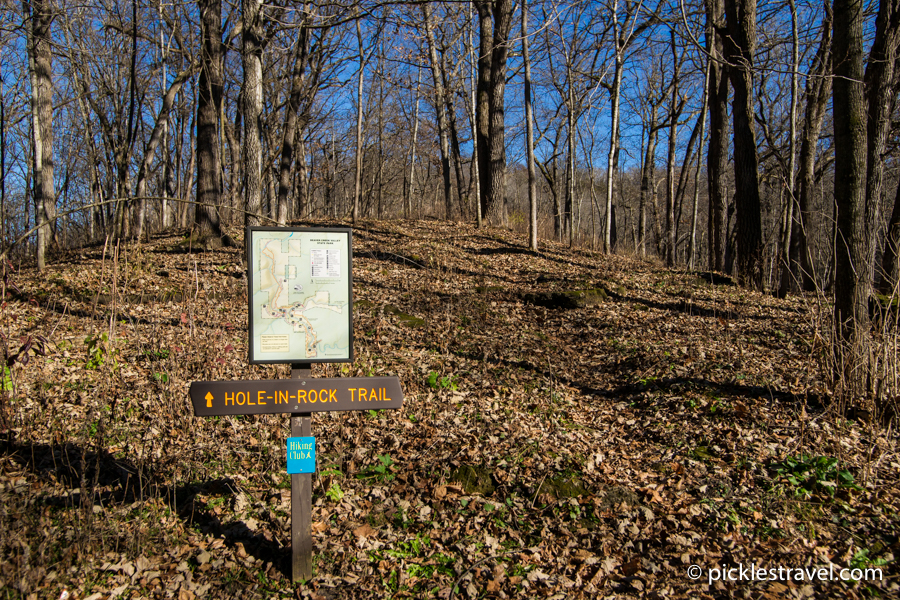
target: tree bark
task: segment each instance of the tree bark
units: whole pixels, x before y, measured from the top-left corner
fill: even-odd
[[[646,218],[647,206],[656,204],[655,188],[655,172],[656,150],[658,135],[657,116],[656,112],[657,106],[651,105],[650,121],[647,127],[647,143],[641,168],[641,176],[638,223],[638,239],[639,253],[642,258],[646,256],[646,233],[647,229]]]
[[[531,83],[531,70],[529,56],[527,19],[528,15],[528,7],[527,0],[522,0],[521,34],[522,40],[522,52],[524,68],[524,93],[526,128],[526,155],[528,179],[529,225],[529,247],[534,252],[538,251],[537,228],[537,212],[536,179],[534,157],[533,113]]]
[[[423,3],[422,9],[429,55],[430,66],[432,74],[434,89],[434,104],[437,116],[440,146],[445,212],[445,219],[450,220],[452,216],[452,193],[448,134],[445,91],[433,33],[430,3]]]
[[[834,32],[833,47],[834,63],[833,104],[835,160],[834,169],[834,195],[837,214],[834,271],[835,302],[834,306],[835,340],[843,345],[835,348],[839,356],[840,372],[836,374],[843,382],[852,398],[866,393],[869,365],[868,355],[869,325],[868,298],[870,278],[866,237],[866,196],[867,150],[865,90],[863,83],[863,3],[859,0],[834,0]]]
[[[813,266],[808,248],[811,222],[811,207],[816,185],[816,158],[819,136],[826,112],[832,79],[827,75],[831,72],[832,8],[825,0],[825,17],[823,21],[821,39],[806,82],[805,91],[806,103],[801,132],[795,195],[797,199],[797,205],[794,216],[795,220],[791,228],[789,281],[787,292],[811,291],[815,289]]]
[[[505,214],[505,177],[506,165],[505,142],[504,97],[513,5],[512,0],[476,0],[475,4],[479,14],[480,32],[480,51],[478,65],[479,74],[476,105],[477,135],[481,205],[483,217],[501,223]]]
[[[882,259],[882,277],[880,291],[885,294],[895,294],[899,292],[897,285],[900,280],[900,236],[900,180],[896,193],[892,212],[888,226]]]
[[[25,24],[29,35],[32,99],[33,166],[34,180],[33,191],[38,229],[36,255],[38,270],[43,271],[46,267],[46,254],[52,235],[52,222],[56,213],[56,198],[54,178],[52,95],[53,96],[51,39],[52,8],[49,0],[23,0],[26,19],[30,16],[31,22]]]
[[[612,248],[612,205],[619,146],[619,121],[620,93],[623,74],[623,59],[624,47],[620,48],[618,30],[616,28],[616,42],[617,46],[614,67],[614,77],[610,88],[611,102],[611,124],[610,145],[607,157],[607,174],[605,207],[606,211],[603,232],[604,230],[603,251],[608,254]]]
[[[699,178],[702,165],[702,149],[698,150],[697,167],[694,173],[694,187],[691,218],[691,228],[688,255],[688,266],[689,270],[694,270],[695,266],[695,259],[697,252],[697,227],[699,203]],[[709,96],[705,94],[703,100],[701,111],[698,122],[700,127],[698,139],[700,147],[702,148],[705,127]],[[704,89],[708,88],[712,61],[708,59],[704,77]]]
[[[798,18],[795,0],[789,0],[789,5],[791,12],[792,34],[792,67],[791,86],[789,156],[787,178],[788,205],[786,206],[785,225],[782,235],[780,252],[782,256],[780,268],[781,276],[778,289],[778,297],[785,297],[792,286],[793,276],[790,269],[791,260],[790,249],[790,243],[795,219],[794,215],[799,211],[796,189],[796,173],[797,153],[796,149],[797,127],[797,115],[799,100],[799,41]]]
[[[220,203],[222,194],[221,179],[221,161],[219,141],[220,111],[224,87],[223,83],[221,9],[221,0],[197,0],[200,13],[202,45],[201,65],[198,88],[196,127],[197,185],[197,203],[195,207],[194,222],[200,236],[211,246],[220,245],[224,239],[216,206]]]
[[[160,143],[164,143],[164,134],[166,130],[170,112],[176,97],[183,85],[195,72],[195,65],[191,65],[188,69],[177,75],[169,87],[165,95],[143,157],[137,176],[135,188],[137,200],[141,205],[145,205],[147,177],[154,161],[155,155]],[[135,228],[135,236],[140,239],[144,238],[145,230],[145,206],[140,206],[138,212],[138,216]]]
[[[676,158],[678,122],[685,103],[679,97],[680,62],[678,55],[674,31],[670,35],[670,44],[674,66],[669,109],[669,127],[666,184],[666,206],[665,233],[666,263],[669,268],[674,267],[676,260],[676,202],[675,162]]]
[[[707,50],[710,56],[710,72],[707,91],[708,98],[710,127],[707,160],[708,198],[709,203],[708,218],[709,259],[708,268],[712,271],[724,272],[727,240],[726,218],[727,198],[726,173],[728,157],[729,136],[727,114],[728,84],[728,72],[722,61],[724,57],[724,9],[723,0],[706,0],[707,38]]]
[[[754,126],[754,113],[752,104],[753,86],[753,66],[756,38],[756,0],[724,0],[728,34],[724,43],[725,57],[730,65],[728,69],[733,91],[733,108],[736,228],[737,236],[737,272],[739,284],[760,290],[763,285],[761,216],[758,171],[759,167]]]
[[[404,217],[408,219],[412,216],[412,192],[415,180],[415,168],[416,150],[419,122],[420,80],[421,70],[417,68],[417,75],[415,97],[415,104],[413,120],[413,131],[412,142],[410,148],[410,161],[408,181],[404,187]]]
[[[880,0],[876,22],[875,36],[864,74],[867,121],[867,158],[865,222],[867,263],[873,268],[868,280],[875,282],[874,268],[877,243],[882,218],[884,187],[885,156],[888,152],[887,143],[892,124],[892,115],[896,106],[897,88],[897,52],[900,41],[900,0]]]
[[[363,167],[363,100],[365,57],[361,27],[361,22],[357,18],[356,27],[358,49],[357,98],[356,146],[355,161],[355,182],[352,212],[352,223],[356,223],[359,216],[362,171]]]
[[[576,110],[574,94],[574,73],[571,67],[571,61],[567,59],[566,71],[567,87],[566,115],[567,123],[566,190],[563,220],[563,226],[568,234],[568,242],[570,247],[574,247],[575,229],[575,218],[574,203],[576,175],[576,120],[575,116]],[[613,171],[609,171],[610,177]]]
[[[244,128],[242,150],[243,173],[244,225],[249,226],[259,225],[262,200],[262,122],[263,102],[262,57],[263,34],[262,23],[262,0],[242,0],[242,44],[243,86],[241,94]],[[279,197],[277,216],[279,224],[284,225],[286,221],[286,201],[282,204]]]

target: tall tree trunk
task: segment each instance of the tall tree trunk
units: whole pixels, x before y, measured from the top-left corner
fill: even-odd
[[[758,158],[754,128],[753,93],[753,77],[752,73],[756,38],[756,0],[725,0],[725,12],[729,35],[725,39],[725,57],[730,65],[728,70],[734,94],[733,102],[734,150],[738,279],[741,284],[760,290],[763,284],[761,210],[758,173]]]
[[[726,218],[727,200],[726,173],[728,157],[729,133],[727,116],[728,78],[727,68],[722,62],[724,55],[724,0],[706,0],[707,40],[707,50],[710,56],[710,72],[707,93],[709,99],[710,127],[707,160],[708,193],[709,207],[708,211],[709,269],[720,272],[725,270],[725,258],[727,242],[727,227]]]
[[[241,0],[243,21],[242,40],[243,89],[241,94],[244,126],[242,151],[243,173],[244,225],[249,226],[259,225],[262,200],[262,122],[263,100],[262,61],[263,30],[262,25],[262,0]],[[286,222],[287,198],[278,197],[277,222],[283,226]]]
[[[220,204],[222,195],[221,178],[221,161],[219,141],[220,115],[224,87],[223,82],[221,13],[221,0],[197,0],[200,13],[202,45],[201,65],[198,88],[196,127],[197,201],[194,218],[200,236],[213,246],[221,244],[223,235],[216,206]]]
[[[568,234],[568,240],[570,247],[574,246],[575,228],[575,217],[574,204],[576,173],[576,135],[574,85],[574,74],[567,60],[567,96],[566,107],[567,129],[566,180],[566,189],[563,225]]]
[[[6,213],[6,119],[3,75],[0,71],[0,251],[6,251],[6,230],[7,226]],[[93,237],[93,220],[89,221],[91,240]],[[94,190],[92,181],[92,191]]]
[[[404,187],[404,217],[410,219],[412,215],[412,193],[415,181],[415,165],[417,138],[419,123],[420,82],[421,70],[417,68],[417,74],[413,123],[413,131],[412,142],[410,148],[410,163],[408,181]]]
[[[880,0],[876,22],[875,36],[864,74],[867,121],[867,158],[865,222],[867,263],[873,270],[869,275],[869,280],[874,281],[875,276],[874,269],[876,248],[882,219],[884,187],[885,156],[888,152],[887,143],[892,124],[892,115],[896,106],[898,45],[900,41],[900,0]]]
[[[834,196],[837,209],[834,272],[834,287],[835,293],[834,316],[836,339],[844,344],[838,349],[842,370],[837,375],[847,387],[846,392],[853,398],[866,394],[868,385],[869,363],[869,324],[868,297],[870,278],[866,237],[866,127],[865,92],[863,82],[863,3],[859,0],[834,0],[834,31],[833,48],[834,62],[833,105],[835,158],[834,171]]]
[[[698,150],[697,168],[694,173],[694,187],[691,220],[691,228],[688,255],[688,268],[693,271],[695,267],[695,259],[697,252],[697,228],[699,201],[699,194],[700,190],[699,181],[700,172],[702,167],[702,150]],[[704,94],[699,122],[700,129],[699,134],[699,144],[702,149],[708,104],[709,96]],[[706,71],[705,69],[704,89],[708,88],[712,61],[708,56]]]
[[[468,54],[471,66],[470,110],[469,115],[471,132],[473,143],[472,160],[471,165],[472,183],[474,190],[476,217],[476,227],[480,229],[483,225],[483,218],[481,198],[479,141],[478,132],[480,123],[477,110],[479,89],[479,73],[480,63],[475,57],[475,48],[473,40],[474,18],[472,12],[472,2],[469,2],[468,9],[469,20],[473,25],[467,28]]]
[[[440,145],[443,187],[445,207],[445,219],[450,220],[452,216],[452,192],[450,166],[450,156],[447,126],[446,105],[445,91],[433,33],[430,4],[424,2],[422,9],[425,27],[425,33],[429,52],[429,56],[434,88],[434,104],[437,115]]]
[[[154,160],[157,148],[164,142],[164,134],[169,118],[169,113],[177,95],[183,85],[196,72],[193,64],[185,71],[177,75],[164,96],[162,106],[161,106],[138,172],[135,189],[138,202],[142,204],[145,203],[147,179]],[[135,234],[138,239],[142,239],[145,233],[145,208],[141,208],[138,213],[138,217],[135,229]]]
[[[94,135],[89,130],[85,135],[88,151],[88,158],[90,162],[91,184],[91,202],[95,204],[101,202],[103,197],[101,178],[99,170],[100,158]],[[72,69],[72,78],[76,95],[77,104],[81,118],[85,123],[89,122],[89,114],[85,98],[87,91],[87,86],[81,77],[78,69]],[[102,225],[102,207],[94,206],[90,210],[88,222],[89,232],[89,241],[96,239],[97,233],[95,228]],[[63,22],[63,30],[68,50],[68,58],[74,65],[75,56],[68,13]],[[6,235],[4,229],[0,235]],[[0,214],[5,214],[1,208]]]
[[[789,155],[787,181],[788,203],[786,207],[785,226],[782,232],[781,246],[780,251],[782,256],[780,272],[781,274],[778,291],[780,297],[786,296],[791,287],[793,278],[790,268],[791,259],[790,252],[790,242],[795,219],[794,215],[799,211],[796,193],[796,171],[797,153],[796,149],[797,127],[797,115],[799,100],[799,35],[797,9],[795,0],[789,0],[789,6],[791,11],[792,33],[792,65],[791,86]]]
[[[647,230],[646,215],[648,205],[655,205],[656,201],[655,194],[655,171],[656,149],[658,137],[656,106],[651,107],[650,121],[647,127],[647,143],[641,168],[641,178],[638,223],[638,239],[639,253],[642,258],[646,256],[646,234]]]
[[[478,93],[476,108],[478,129],[477,136],[482,215],[497,222],[502,221],[505,214],[505,177],[506,165],[505,142],[504,97],[513,7],[512,0],[476,0],[475,4],[479,14],[480,32],[480,43]]]
[[[674,267],[676,259],[676,245],[677,241],[675,208],[676,198],[675,163],[676,155],[678,122],[684,103],[679,97],[680,62],[675,41],[675,35],[673,30],[670,34],[670,44],[674,68],[671,86],[671,94],[669,110],[669,125],[666,188],[666,206],[665,233],[666,263],[669,268]]]
[[[900,280],[900,236],[900,181],[898,181],[898,187],[895,194],[895,198],[892,212],[888,226],[882,259],[882,278],[879,291],[886,294],[893,294],[899,291],[897,287]]]
[[[524,67],[524,93],[526,128],[526,155],[528,179],[529,219],[529,247],[534,252],[538,251],[537,230],[537,208],[536,179],[534,159],[533,109],[532,105],[531,76],[528,41],[528,26],[527,22],[528,12],[527,0],[522,0],[521,34],[522,40],[522,52]]]
[[[36,257],[38,270],[43,271],[46,267],[46,254],[52,235],[52,222],[56,214],[56,198],[54,176],[52,113],[52,98],[53,92],[52,71],[51,34],[52,11],[50,0],[23,0],[26,19],[30,16],[31,22],[25,24],[29,35],[29,59],[31,74],[32,102],[33,163],[34,182],[33,191],[38,229]]]
[[[355,171],[355,184],[352,211],[352,221],[354,224],[358,221],[361,190],[361,183],[363,164],[363,94],[365,61],[365,57],[362,33],[361,28],[361,21],[357,19],[356,24],[356,28],[358,47],[358,54],[357,107],[356,138]]]
[[[137,16],[137,0],[132,0],[132,24],[131,39],[132,43],[128,84],[129,90],[129,104],[127,122],[124,132],[117,141],[115,153],[115,160],[117,172],[117,197],[120,199],[116,206],[115,228],[114,237],[131,237],[131,212],[133,203],[129,170],[136,128],[137,98],[137,57],[138,53]]]
[[[702,132],[704,128],[704,121],[703,110],[701,110],[701,116],[695,122],[693,127],[686,147],[683,154],[683,159],[677,182],[674,205],[675,209],[675,217],[674,222],[675,226],[676,246],[679,235],[679,227],[683,211],[684,201],[684,197],[686,193],[688,181],[691,169],[690,165],[693,161],[693,156],[698,143],[702,146]],[[681,101],[686,101],[683,97]]]
[[[607,175],[606,192],[604,232],[603,251],[608,254],[612,249],[612,206],[619,145],[620,95],[623,74],[624,48],[619,46],[620,43],[617,24],[616,9],[613,14],[615,24],[616,50],[613,81],[610,89],[611,101],[611,122],[610,145],[607,160]]]
[[[446,60],[446,54],[442,63],[442,73],[446,92],[446,100],[447,120],[451,154],[457,186],[457,197],[460,211],[465,221],[469,208],[469,199],[468,194],[462,191],[467,189],[464,174],[458,130],[455,104],[453,99],[455,95],[447,70]]]
[[[297,171],[298,179],[296,196],[297,200],[294,213],[294,217],[298,219],[302,219],[306,218],[310,202],[310,167],[307,163],[307,146],[305,138],[300,138],[297,143],[299,150],[297,153]],[[315,162],[312,166],[312,171],[315,172]]]
[[[813,266],[808,248],[811,222],[811,206],[816,186],[816,177],[815,166],[818,142],[830,95],[832,78],[827,75],[831,72],[832,8],[825,0],[825,17],[823,21],[821,39],[805,87],[806,104],[801,132],[795,195],[797,202],[794,222],[791,228],[790,257],[790,280],[787,292],[796,292],[801,289],[812,292],[815,288]]]
[[[278,173],[278,206],[289,206],[295,153],[300,166],[301,171],[305,170],[305,155],[302,140],[309,122],[311,109],[315,98],[322,70],[321,51],[310,52],[310,30],[307,13],[302,19],[294,52],[290,91],[286,109]],[[297,202],[298,216],[304,214],[307,209],[306,204],[308,199],[300,193]],[[301,190],[304,185],[308,186],[308,174],[301,173]],[[296,153],[295,149],[298,144],[302,147],[300,153]]]

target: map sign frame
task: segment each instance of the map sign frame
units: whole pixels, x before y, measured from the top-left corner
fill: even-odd
[[[248,355],[250,364],[335,363],[353,361],[353,317],[352,230],[348,227],[276,227],[254,226],[246,229],[246,245],[248,285]],[[303,313],[310,310],[319,311],[318,323],[328,322],[328,332],[346,333],[346,348],[335,344],[322,346],[312,320]],[[271,248],[261,251],[260,246],[267,238],[281,244],[281,248]],[[331,291],[341,294],[346,283],[346,298],[332,304]],[[270,292],[271,308],[255,296]],[[283,292],[286,300],[304,295],[304,301],[280,301]],[[273,324],[283,320],[277,334],[272,332]],[[292,279],[298,280],[285,294],[284,288]],[[273,300],[269,289],[278,286]],[[311,344],[308,335],[312,330],[314,336]],[[321,290],[316,279],[325,287],[328,291]],[[312,287],[306,291],[303,281]],[[294,330],[285,332],[285,324]],[[263,273],[271,269],[271,277]],[[265,269],[260,261],[266,261]]]

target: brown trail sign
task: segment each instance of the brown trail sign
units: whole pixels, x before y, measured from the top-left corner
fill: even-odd
[[[217,416],[291,413],[291,437],[311,437],[311,412],[396,409],[402,408],[403,394],[398,377],[330,378],[311,378],[312,362],[351,362],[353,356],[352,339],[352,245],[350,229],[302,228],[251,228],[246,230],[248,275],[249,345],[251,363],[288,363],[292,364],[291,379],[193,382],[190,387],[190,396],[196,416]],[[311,473],[291,473],[291,507],[292,581],[309,580],[312,575],[311,499]]]
[[[402,407],[403,394],[398,377],[332,378],[312,378],[307,375],[299,379],[192,382],[190,389],[190,395],[196,416],[242,415],[296,412],[312,412],[397,409]]]

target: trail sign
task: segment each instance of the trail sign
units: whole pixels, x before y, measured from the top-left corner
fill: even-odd
[[[315,437],[290,437],[286,439],[287,455],[287,473],[294,474],[314,473],[316,464],[315,446]]]
[[[311,378],[311,362],[352,362],[352,249],[350,229],[248,227],[246,231],[248,275],[249,363],[292,363],[291,380],[194,381],[190,387],[190,397],[196,416],[216,416],[291,413],[291,435],[287,442],[287,469],[291,476],[291,521],[292,581],[309,580],[312,574],[311,499],[311,475],[315,468],[315,439],[311,435],[311,412],[395,409],[402,408],[403,394],[398,377],[330,378]]]
[[[301,228],[249,227],[246,233],[246,244],[248,271],[249,363],[352,362],[352,234],[349,228]]]
[[[191,383],[190,395],[196,416],[267,414],[293,412],[311,412],[393,409],[402,408],[403,394],[399,379],[394,377],[334,378],[306,378],[301,379],[271,380],[207,381]]]

